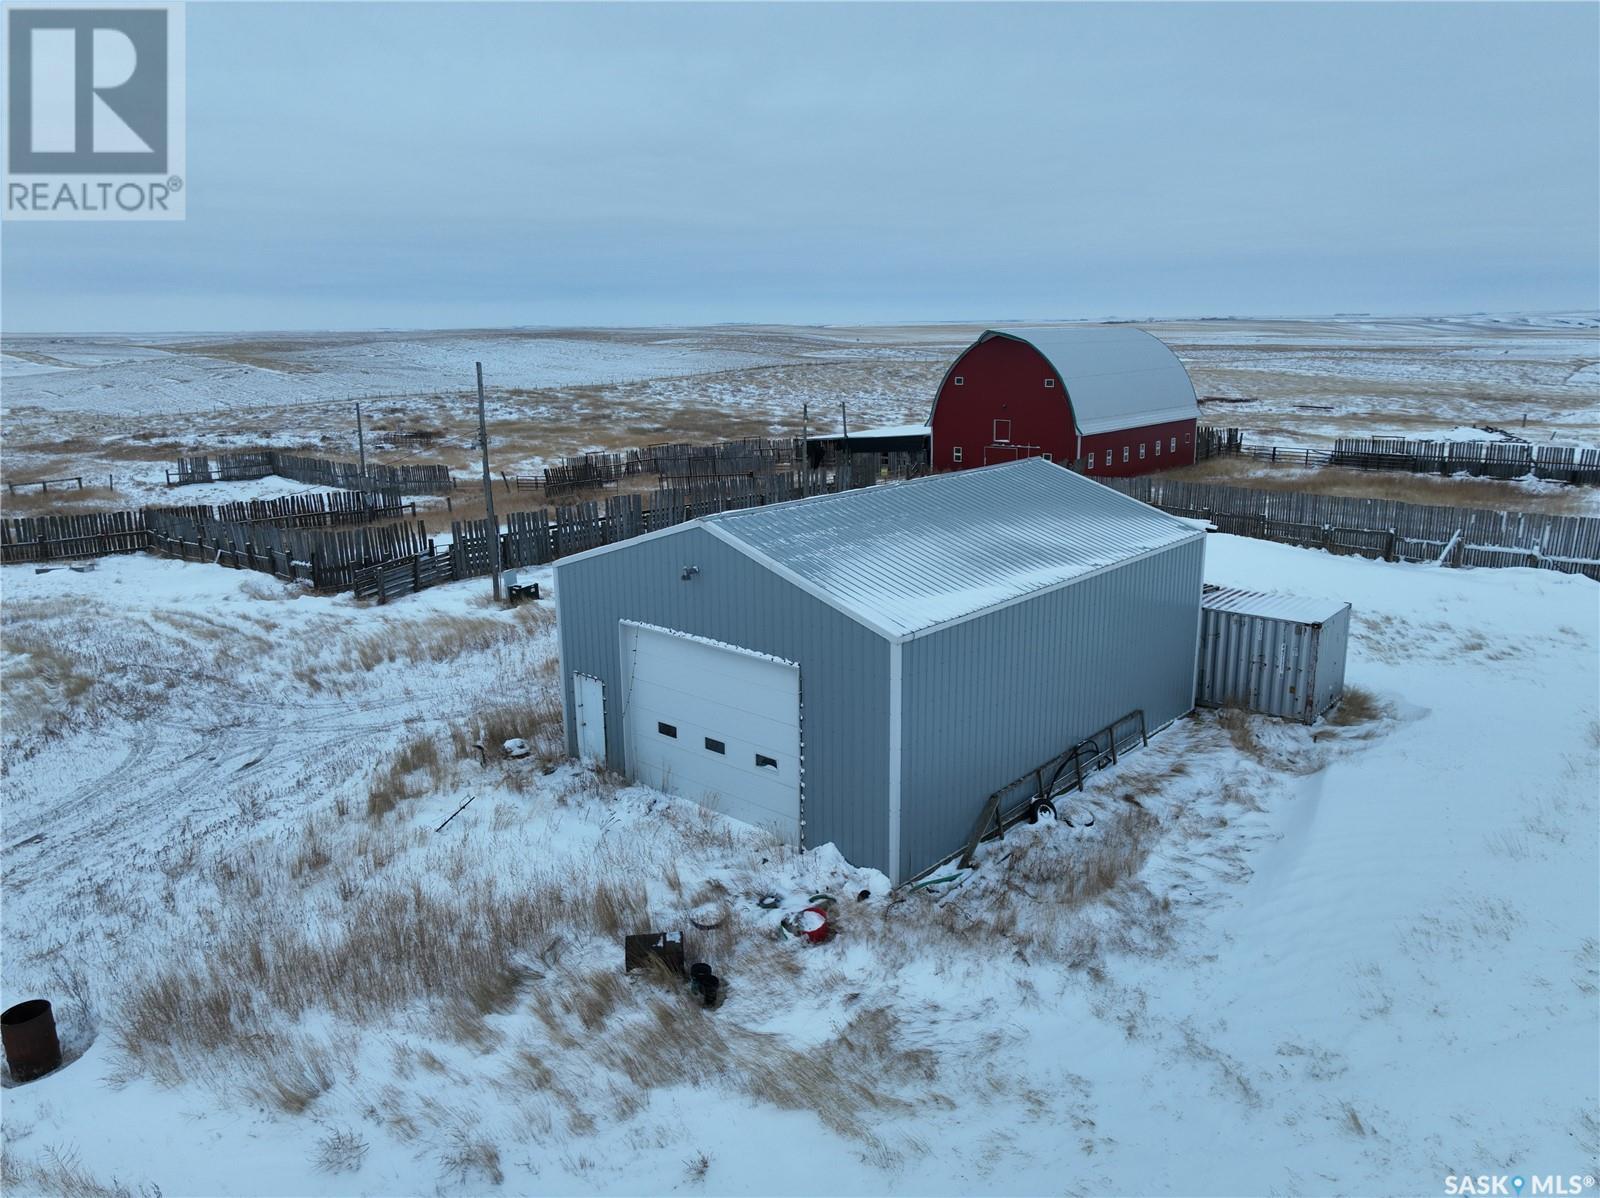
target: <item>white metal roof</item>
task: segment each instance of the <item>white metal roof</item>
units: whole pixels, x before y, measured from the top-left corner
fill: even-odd
[[[888,636],[898,639],[1052,588],[1164,547],[1205,536],[1188,524],[1054,464],[1038,458],[708,516],[695,522],[837,607]]]
[[[1322,624],[1332,619],[1350,605],[1346,602],[1317,598],[1274,594],[1219,587],[1207,589],[1202,598],[1202,606],[1209,609],[1225,611],[1308,624]]]
[[[1195,390],[1183,364],[1161,340],[1142,330],[1128,325],[1097,326],[1025,327],[985,331],[978,342],[1001,336],[1021,340],[1037,349],[1059,374],[1066,389],[1080,434],[1087,435],[1200,417]]]
[[[931,427],[923,423],[849,429],[847,434],[842,428],[809,434],[808,440],[837,440],[847,435],[852,439],[866,439],[912,437],[927,437],[931,435]]]

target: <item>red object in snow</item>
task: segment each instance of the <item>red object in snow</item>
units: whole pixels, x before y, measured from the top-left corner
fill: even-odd
[[[822,943],[831,931],[827,912],[820,907],[813,906],[802,909],[801,916],[797,923],[800,932],[811,944]]]

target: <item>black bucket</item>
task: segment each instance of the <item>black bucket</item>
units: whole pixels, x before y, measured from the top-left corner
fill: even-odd
[[[18,1082],[27,1082],[51,1072],[60,1065],[62,1056],[51,1004],[47,1000],[35,999],[19,1003],[0,1013],[0,1039],[11,1075]]]
[[[720,991],[720,980],[716,975],[709,974],[699,979],[697,987],[702,999],[703,1005],[708,1008],[716,1006]]]

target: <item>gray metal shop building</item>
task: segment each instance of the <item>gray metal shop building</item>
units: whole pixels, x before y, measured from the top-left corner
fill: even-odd
[[[561,560],[554,569],[568,751],[769,829],[790,843],[810,847],[832,842],[851,861],[904,881],[962,848],[989,796],[1090,735],[1136,712],[1151,731],[1193,709],[1205,536],[1198,528],[1044,460],[1034,459],[709,516]]]

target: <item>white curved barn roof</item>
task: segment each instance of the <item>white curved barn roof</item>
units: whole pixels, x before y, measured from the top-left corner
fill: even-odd
[[[1026,342],[1043,355],[1060,375],[1072,405],[1079,432],[1087,435],[1200,417],[1195,390],[1183,364],[1165,344],[1153,335],[1129,325],[1107,326],[1027,327],[985,331],[978,342],[1002,336]]]

